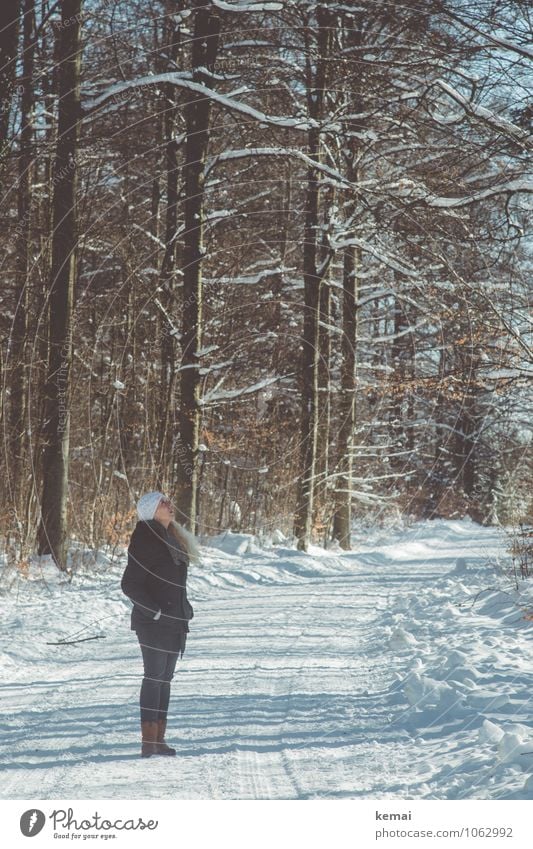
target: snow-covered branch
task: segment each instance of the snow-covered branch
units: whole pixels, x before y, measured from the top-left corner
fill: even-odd
[[[517,141],[521,142],[527,147],[532,147],[532,138],[528,133],[518,126],[494,113],[493,111],[486,108],[469,100],[448,83],[439,78],[435,82],[450,98],[463,107],[464,111],[468,114],[482,120],[494,128]]]
[[[227,390],[219,392],[215,389],[202,397],[198,402],[199,406],[204,406],[212,404],[216,402],[234,400],[241,397],[255,393],[277,382],[280,378],[279,375],[271,378],[267,378],[247,387],[231,390]]]
[[[331,246],[335,251],[352,245],[360,247],[364,251],[369,253],[385,265],[402,274],[409,277],[414,277],[418,274],[416,270],[408,267],[387,253],[377,248],[365,240],[351,236],[345,239],[331,238]]]
[[[102,94],[89,101],[83,110],[83,116],[87,118],[96,112],[109,101],[122,95],[124,91],[133,90],[137,91],[149,86],[160,85],[166,83],[193,92],[210,99],[222,106],[253,119],[263,124],[306,131],[319,126],[314,119],[279,116],[271,116],[230,96],[224,95],[190,78],[190,73],[169,72],[160,74],[141,77],[111,86]]]
[[[505,182],[475,193],[460,198],[428,197],[426,200],[427,205],[440,208],[455,208],[465,206],[478,201],[504,194],[512,194],[516,192],[525,192],[529,193],[533,192],[533,181],[520,179]]]
[[[345,177],[339,171],[313,159],[302,151],[290,148],[242,148],[244,149],[226,151],[212,158],[208,163],[206,167],[206,174],[220,162],[230,160],[244,158],[250,156],[286,156],[299,159],[307,165],[326,175],[335,181],[335,185],[340,188],[347,188],[354,189],[355,185]]]
[[[445,15],[470,31],[475,33],[485,39],[491,44],[515,53],[527,59],[533,59],[533,49],[526,46],[495,35],[484,30],[465,20],[450,10],[443,10]]]
[[[234,3],[224,2],[224,0],[211,0],[213,6],[225,11],[236,12],[248,12],[271,11],[279,11],[283,9],[283,3],[279,2],[240,2]]]

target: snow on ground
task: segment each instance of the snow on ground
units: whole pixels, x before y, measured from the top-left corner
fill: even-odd
[[[2,769],[2,797],[24,799],[158,798],[259,799],[369,798],[407,799],[533,799],[533,772],[531,624],[523,615],[533,604],[527,580],[516,589],[506,573],[506,539],[500,531],[466,522],[433,521],[390,533],[354,534],[352,553],[314,548],[305,555],[282,541],[265,547],[245,535],[223,534],[202,547],[202,565],[191,569],[189,594],[195,609],[187,649],[173,679],[168,738],[178,748],[178,757],[139,759],[138,696],[142,668],[135,636],[129,627],[129,603],[119,588],[125,558],[112,562],[100,554],[96,568],[79,564],[71,583],[63,583],[52,566],[26,580],[4,570],[1,583],[3,619],[0,645]],[[60,647],[47,644],[74,634],[103,638]]]

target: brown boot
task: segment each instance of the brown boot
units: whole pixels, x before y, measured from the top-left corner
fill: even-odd
[[[157,721],[146,721],[141,722],[142,736],[142,742],[141,757],[150,757],[151,755],[158,754],[158,745],[157,741],[158,731],[158,725]]]
[[[158,730],[157,737],[158,751],[157,753],[161,755],[174,756],[176,755],[176,750],[168,746],[164,740],[164,737],[166,729],[167,719],[158,719]]]

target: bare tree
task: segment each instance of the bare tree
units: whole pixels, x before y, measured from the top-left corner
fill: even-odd
[[[67,515],[72,349],[72,327],[73,293],[77,272],[77,222],[76,197],[80,116],[81,33],[82,0],[62,0],[58,75],[59,79],[58,132],[54,172],[52,254],[52,264],[49,291],[49,356],[45,395],[45,418],[42,431],[44,445],[41,520],[38,533],[38,554],[51,553],[59,568],[66,569],[67,547]]]
[[[185,195],[184,206],[184,223],[182,333],[182,351],[180,395],[179,440],[176,453],[177,471],[177,501],[180,518],[194,532],[197,522],[197,493],[199,462],[198,452],[200,413],[199,401],[200,381],[198,353],[202,343],[202,267],[204,259],[205,171],[208,146],[211,103],[210,98],[188,91],[185,103],[186,137],[184,172]],[[192,54],[192,81],[210,85],[209,69],[213,67],[217,55],[220,30],[220,16],[201,0],[195,0],[193,5],[195,14]]]
[[[33,127],[35,102],[34,79],[35,32],[36,25],[34,0],[23,0],[23,11],[21,127],[19,139],[18,178],[17,258],[16,297],[11,344],[10,438],[10,480],[12,500],[17,509],[21,508],[20,496],[24,493],[23,478],[24,455],[27,449],[27,400],[28,378],[27,348],[29,285],[32,188],[34,164],[34,131]]]
[[[1,166],[7,152],[10,117],[12,113],[13,99],[15,92],[16,70],[17,53],[19,34],[20,0],[4,0],[0,6],[0,164]]]
[[[319,229],[320,191],[320,172],[310,163],[307,176],[303,258],[304,290],[304,324],[302,341],[300,434],[301,442],[300,475],[294,526],[294,531],[300,549],[307,550],[311,535],[317,456],[319,401],[319,384],[318,380],[320,340],[319,331],[321,289],[330,258],[319,262],[321,238]],[[321,143],[319,122],[323,114],[326,85],[327,64],[331,50],[333,18],[325,5],[317,4],[316,18],[304,28],[304,36],[307,40],[307,87],[308,113],[313,122],[308,132],[308,155],[315,163],[320,160]]]

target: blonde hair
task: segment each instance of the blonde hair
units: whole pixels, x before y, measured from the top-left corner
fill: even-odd
[[[179,543],[181,543],[186,550],[189,557],[190,561],[196,564],[200,563],[200,550],[194,535],[181,525],[175,521],[171,520],[168,527],[168,530],[173,533]]]

